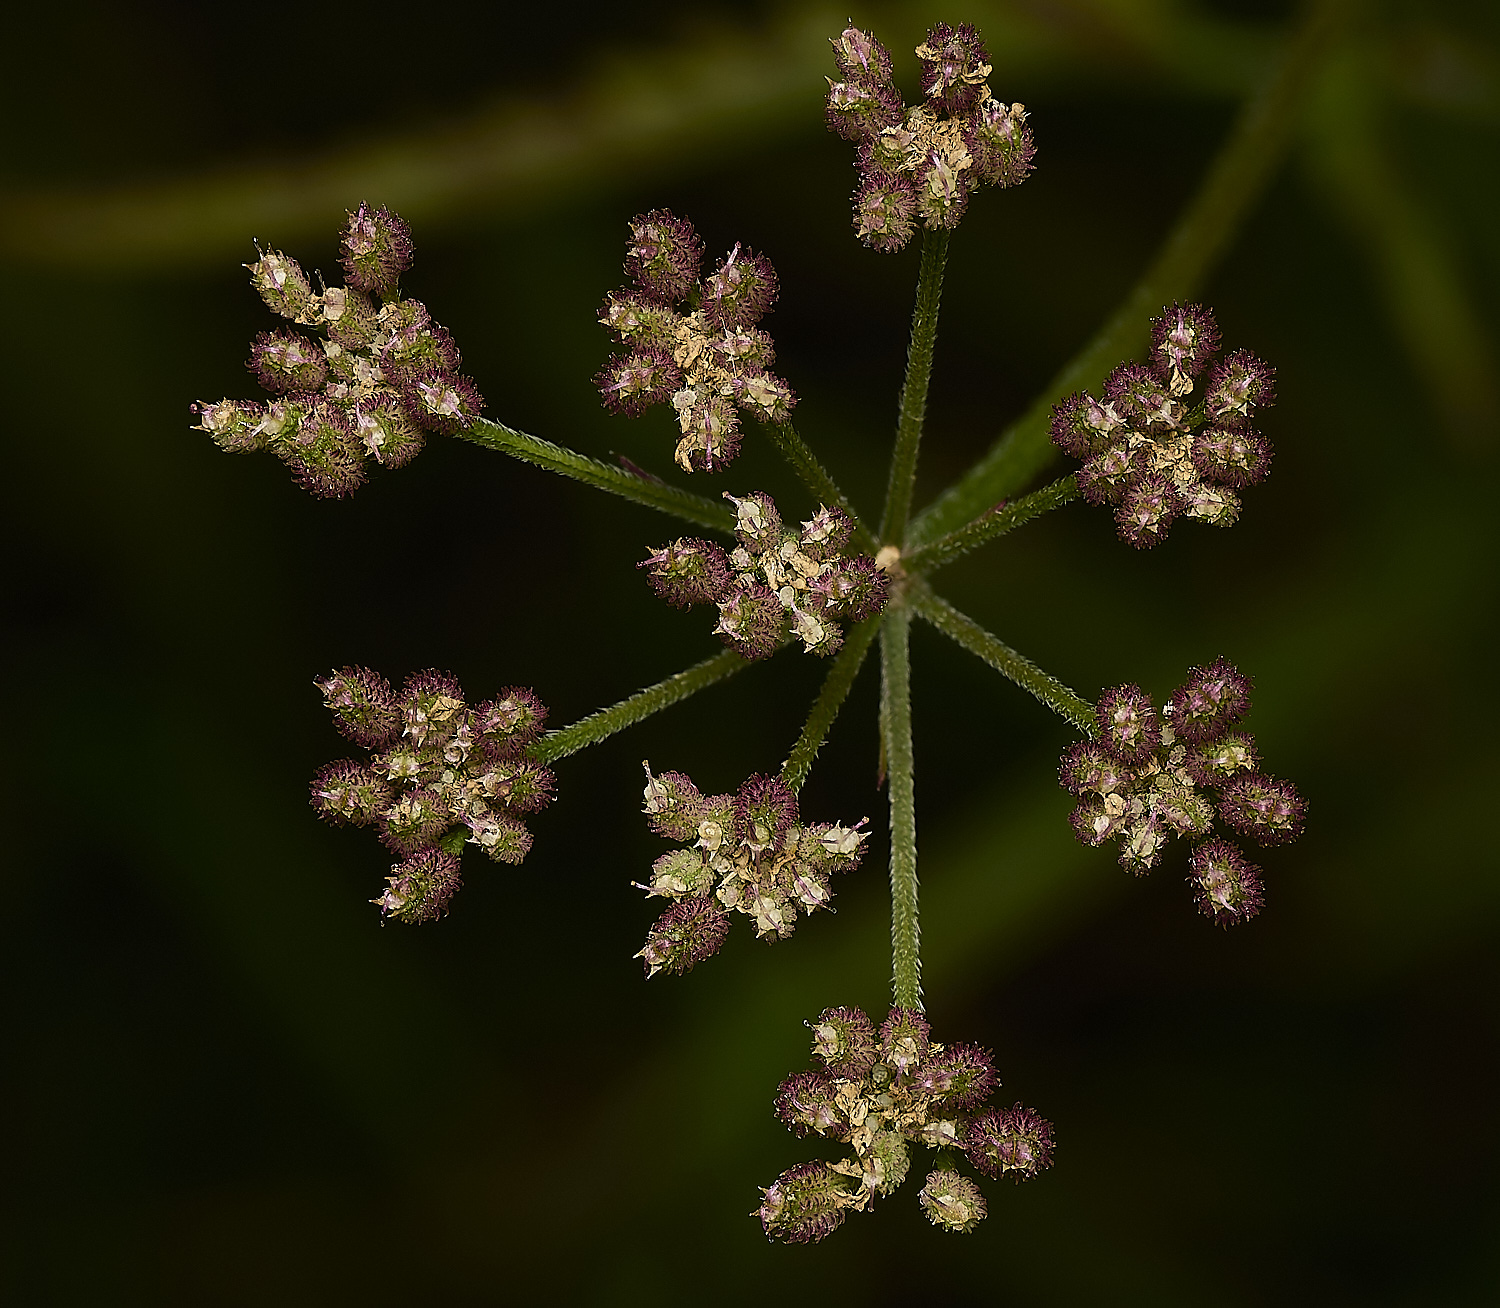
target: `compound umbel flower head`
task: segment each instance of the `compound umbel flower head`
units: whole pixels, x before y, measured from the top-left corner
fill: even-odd
[[[828,79],[827,118],[829,129],[858,146],[859,181],[854,194],[854,227],[868,247],[884,252],[898,251],[909,241],[919,221],[930,229],[954,228],[965,213],[971,193],[984,185],[997,188],[1019,184],[1031,171],[1035,149],[1024,105],[996,101],[987,82],[991,70],[984,42],[972,24],[937,24],[915,51],[922,67],[923,102],[908,108],[892,82],[890,53],[871,35],[851,26],[832,41],[839,80]]]
[[[850,1155],[834,1163],[808,1162],[788,1170],[765,1192],[767,1201],[757,1213],[769,1238],[793,1242],[822,1238],[838,1226],[848,1212],[866,1208],[898,1188],[909,1172],[911,1148],[919,1146],[943,1151],[918,1200],[934,1226],[965,1233],[986,1216],[986,1203],[976,1183],[941,1161],[966,1152],[976,1168],[987,1175],[1026,1179],[1051,1164],[1051,1124],[1019,1103],[1013,1109],[978,1112],[998,1082],[990,1052],[972,1043],[946,1047],[932,1040],[927,1019],[911,1009],[892,1007],[877,1035],[869,1017],[858,1008],[828,1008],[812,1023],[813,1050],[823,1067],[787,1077],[774,1100],[777,1117],[798,1136],[817,1135],[850,1147]]]
[[[1064,789],[1082,798],[1070,818],[1079,841],[1092,846],[1118,839],[1122,867],[1141,875],[1157,864],[1174,836],[1210,836],[1216,819],[1268,846],[1285,843],[1301,834],[1307,804],[1292,784],[1260,774],[1255,740],[1239,726],[1250,708],[1250,679],[1222,657],[1192,670],[1159,713],[1139,686],[1129,685],[1106,690],[1096,709],[1097,736],[1070,746],[1060,760],[1059,779]],[[1199,910],[1222,926],[1244,921],[1258,913],[1264,901],[1260,870],[1224,839],[1209,839],[1192,853],[1189,878]]]
[[[389,468],[401,467],[421,451],[424,431],[456,434],[477,418],[484,404],[472,381],[459,372],[460,355],[449,334],[434,322],[421,302],[398,298],[397,279],[411,264],[412,246],[409,227],[390,210],[362,205],[348,216],[340,252],[349,283],[315,292],[297,262],[278,251],[263,251],[249,268],[255,288],[270,309],[304,330],[282,329],[257,336],[248,366],[266,390],[281,398],[268,405],[230,400],[193,405],[198,427],[228,452],[269,449],[281,458],[301,487],[322,498],[347,496],[364,482],[368,458]]]

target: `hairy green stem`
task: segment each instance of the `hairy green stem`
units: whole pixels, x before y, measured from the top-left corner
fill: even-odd
[[[1247,102],[1198,191],[1169,234],[1151,265],[1101,331],[1057,374],[1024,415],[1003,432],[987,454],[915,519],[908,539],[917,545],[952,531],[994,502],[1019,490],[1055,456],[1049,433],[1050,408],[1067,394],[1095,384],[1115,365],[1137,353],[1147,343],[1149,318],[1172,301],[1190,298],[1228,247],[1238,226],[1271,178],[1290,141],[1308,89],[1342,23],[1350,0],[1317,0],[1261,87]]]
[[[922,1005],[913,749],[911,718],[909,636],[911,613],[904,605],[893,605],[886,613],[881,629],[882,659],[882,714],[885,737],[891,836],[890,868],[892,915],[893,1000],[896,1005],[921,1011]]]
[[[900,563],[910,573],[929,574],[978,547],[1045,513],[1079,498],[1076,475],[1071,474],[1009,504],[1002,502],[948,535],[904,555]]]
[[[946,256],[951,232],[945,229],[936,231],[924,229],[919,277],[911,331],[906,374],[901,395],[897,436],[891,460],[887,495],[879,536],[884,543],[900,545],[904,542],[911,505],[932,366]]]
[[[913,605],[917,613],[951,638],[1036,698],[1085,734],[1092,736],[1097,728],[1095,711],[1090,703],[921,584],[912,586]]]
[[[878,547],[876,541],[848,499],[791,424],[765,426],[772,442],[819,502],[826,506],[839,508],[849,517],[854,527],[852,541],[861,551],[873,554]]]
[[[781,780],[795,793],[800,790],[863,664],[874,636],[880,625],[880,618],[876,616],[865,620],[851,630],[828,672],[798,740],[791,751],[781,771]]]
[[[480,418],[459,433],[460,437],[487,448],[496,449],[522,460],[708,528],[732,533],[736,523],[735,513],[726,505],[657,480],[647,478],[492,421]]]
[[[539,762],[549,763],[577,752],[649,717],[748,666],[747,661],[733,651],[726,649],[682,672],[641,690],[612,706],[595,712],[566,727],[548,733],[527,752]]]

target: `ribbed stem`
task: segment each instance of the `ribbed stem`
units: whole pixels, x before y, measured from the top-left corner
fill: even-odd
[[[903,556],[901,565],[908,573],[929,574],[978,547],[1005,534],[1028,521],[1079,497],[1076,475],[1070,475],[1011,503],[999,505],[981,514],[966,525],[927,545],[922,546]]]
[[[487,448],[496,449],[522,460],[705,527],[732,534],[736,520],[732,510],[718,502],[660,481],[651,480],[545,440],[481,418],[459,433],[460,437]]]
[[[781,780],[794,792],[799,792],[811,769],[814,761],[862,666],[873,638],[880,625],[880,617],[866,619],[851,630],[828,672],[800,736],[781,769]]]
[[[1095,734],[1097,727],[1094,707],[1069,688],[922,585],[914,585],[912,589],[914,607],[917,613],[945,634],[1034,696],[1046,706],[1087,735]]]
[[[727,649],[684,671],[639,691],[611,707],[599,710],[566,727],[548,733],[529,750],[530,756],[540,762],[549,763],[582,750],[684,699],[748,666],[747,661],[733,651]]]
[[[911,614],[904,606],[892,606],[881,625],[882,661],[882,702],[890,816],[890,873],[892,908],[893,1001],[898,1006],[921,1010],[922,1002],[913,751],[911,717],[909,641]]]
[[[910,512],[934,352],[944,271],[950,231],[926,229],[923,234],[920,270],[910,338],[906,375],[901,395],[897,435],[891,461],[887,494],[879,536],[883,543],[902,545]]]
[[[1057,453],[1048,433],[1051,407],[1069,393],[1097,384],[1112,367],[1138,353],[1147,343],[1150,317],[1172,302],[1191,297],[1228,246],[1238,226],[1270,180],[1291,139],[1306,92],[1350,6],[1348,0],[1317,0],[1259,91],[1248,100],[1192,202],[1185,209],[1145,273],[1104,328],[1059,372],[1027,411],[964,476],[924,510],[912,524],[910,539],[916,545],[952,531],[998,500],[1025,486]]]
[[[819,502],[826,506],[840,508],[854,524],[853,543],[861,551],[873,554],[877,547],[876,541],[848,499],[791,424],[768,425],[766,429],[772,442]]]

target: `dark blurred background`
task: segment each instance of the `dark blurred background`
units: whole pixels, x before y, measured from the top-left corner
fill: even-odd
[[[1072,841],[1053,768],[1069,729],[925,626],[913,636],[928,1005],[939,1035],[993,1046],[1006,1088],[1057,1123],[1057,1166],[1025,1187],[989,1185],[991,1218],[968,1239],[932,1231],[908,1186],[816,1248],[769,1247],[748,1213],[778,1171],[834,1147],[789,1136],[769,1111],[778,1080],[808,1063],[803,1020],[830,1003],[883,1004],[888,971],[884,836],[826,914],[771,951],[743,931],[688,979],[644,982],[633,954],[655,912],[629,885],[661,850],[638,814],[642,757],[723,790],[784,757],[823,667],[784,656],[569,762],[522,869],[474,862],[450,918],[418,930],[378,924],[383,852],[370,834],[321,827],[306,805],[306,778],[343,750],[310,680],[335,664],[451,668],[477,698],[511,682],[535,684],[561,724],[712,653],[706,620],[660,606],[632,566],[673,522],[453,440],[339,503],[309,499],[270,456],[225,457],[189,426],[188,402],[256,392],[241,363],[268,318],[240,269],[259,237],[332,274],[344,208],[389,202],[414,222],[419,261],[405,283],[459,339],[494,418],[671,476],[669,418],[610,419],[589,380],[610,348],[593,311],[619,279],[626,218],[658,204],[692,216],[715,253],[742,239],[771,255],[784,286],[772,327],[804,432],[867,513],[878,503],[917,261],[864,252],[849,232],[850,150],[821,126],[827,41],[848,15],[820,4],[494,5],[116,5],[81,2],[9,15],[0,218],[6,396],[5,601],[13,747],[8,750],[3,1287],[14,1304],[997,1302],[1021,1304],[1472,1304],[1499,1295],[1494,694],[1500,155],[1500,11],[1484,0],[1386,0],[1358,10],[1316,84],[1288,156],[1205,289],[1227,337],[1279,366],[1275,472],[1230,533],[1185,523],[1149,555],[1119,545],[1106,514],[1075,504],[952,568],[940,589],[1084,694],[1130,679],[1164,695],[1190,665],[1226,653],[1257,679],[1253,728],[1271,765],[1311,797],[1312,826],[1298,846],[1266,853],[1267,911],[1226,934],[1192,911],[1181,849],[1141,882]],[[995,93],[1032,109],[1039,169],[1022,189],[977,198],[953,245],[919,499],[941,490],[1089,336],[1149,260],[1296,14],[1257,0],[996,0],[996,4],[858,5],[914,93],[913,47],[936,18],[980,22],[993,51]],[[882,824],[871,661],[804,793],[804,812]],[[701,489],[767,487],[794,513],[810,504],[754,437],[738,465]]]

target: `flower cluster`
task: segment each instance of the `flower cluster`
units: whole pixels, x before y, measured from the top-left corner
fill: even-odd
[[[778,1117],[800,1137],[812,1132],[852,1146],[853,1156],[835,1163],[809,1162],[788,1169],[766,1191],[757,1213],[768,1236],[792,1243],[820,1240],[841,1224],[849,1211],[870,1209],[876,1196],[887,1196],[902,1184],[908,1172],[910,1143],[946,1151],[927,1178],[919,1200],[930,1221],[944,1230],[967,1232],[986,1216],[987,1205],[978,1185],[950,1165],[959,1151],[986,1177],[1025,1180],[1051,1165],[1054,1144],[1051,1124],[1024,1105],[980,1111],[998,1082],[990,1052],[975,1044],[942,1045],[931,1041],[928,1022],[917,1011],[893,1007],[877,1033],[870,1018],[857,1007],[829,1008],[810,1024],[819,1069],[795,1074],[780,1085],[775,1106]]]
[[[1237,727],[1250,708],[1250,680],[1223,658],[1192,670],[1159,713],[1139,686],[1125,685],[1105,691],[1097,706],[1098,735],[1070,746],[1060,760],[1059,779],[1065,790],[1083,797],[1070,818],[1079,841],[1092,846],[1118,838],[1121,865],[1139,876],[1155,866],[1172,836],[1208,836],[1217,815],[1240,834],[1270,846],[1296,840],[1303,828],[1306,803],[1292,784],[1261,773],[1254,738]],[[1260,871],[1230,842],[1216,838],[1200,843],[1191,854],[1189,879],[1200,911],[1225,926],[1253,917],[1264,903]]]
[[[736,548],[728,552],[713,542],[687,537],[656,548],[638,567],[648,569],[648,580],[659,595],[677,608],[713,603],[721,618],[715,632],[727,646],[751,661],[771,656],[791,634],[802,640],[805,651],[826,657],[840,648],[844,639],[839,619],[857,623],[884,608],[889,579],[869,555],[844,555],[853,527],[844,512],[822,506],[796,531],[785,528],[770,495],[758,491],[741,498],[724,493],[737,508]]]
[[[406,465],[422,449],[425,431],[454,433],[477,417],[484,404],[471,380],[459,373],[460,353],[448,331],[435,323],[421,301],[400,299],[398,280],[411,264],[413,247],[408,226],[397,215],[362,204],[349,218],[340,246],[346,284],[316,291],[298,263],[279,251],[263,251],[249,268],[254,285],[270,310],[321,335],[316,337],[288,329],[262,333],[253,344],[248,366],[273,398],[268,403],[230,399],[194,405],[198,426],[228,453],[270,449],[284,461],[299,484],[318,497],[342,497],[365,482],[367,457],[391,469]]]
[[[1086,392],[1073,394],[1054,407],[1050,424],[1053,442],[1083,463],[1077,475],[1080,491],[1090,503],[1113,505],[1121,539],[1141,549],[1163,540],[1180,514],[1218,526],[1233,525],[1242,507],[1236,490],[1259,482],[1268,474],[1272,451],[1267,439],[1249,425],[1256,410],[1274,405],[1274,370],[1249,351],[1236,350],[1212,366],[1198,404],[1188,407],[1196,382],[1219,350],[1220,334],[1212,312],[1202,306],[1175,304],[1153,321],[1150,364],[1123,363],[1107,377],[1101,400]]]
[[[680,975],[721,948],[729,930],[729,910],[753,918],[757,935],[773,943],[792,934],[797,918],[826,906],[833,895],[832,874],[853,871],[862,860],[866,818],[851,827],[828,823],[802,825],[795,795],[778,778],[751,776],[734,795],[704,796],[687,776],[672,771],[654,777],[648,765],[644,808],[654,833],[679,842],[696,842],[662,856],[653,865],[651,883],[637,888],[674,901],[653,926],[640,956],[650,977],[663,970]]]
[[[330,822],[374,826],[382,842],[403,860],[392,868],[388,889],[375,901],[383,915],[414,924],[441,917],[461,884],[458,855],[465,839],[499,862],[520,864],[533,840],[518,816],[540,810],[552,800],[553,772],[528,758],[528,749],[540,736],[547,711],[530,688],[511,687],[493,699],[469,708],[453,675],[431,669],[411,675],[398,696],[383,676],[361,667],[346,667],[316,681],[340,733],[372,753],[367,762],[344,758],[324,766],[311,783],[311,803]]]
[[[691,223],[661,209],[631,219],[625,270],[634,285],[609,294],[598,318],[627,349],[611,358],[595,378],[605,404],[613,412],[635,417],[657,403],[669,402],[676,411],[682,436],[674,455],[683,470],[711,470],[728,464],[739,453],[740,437],[736,406],[764,422],[785,423],[797,399],[790,386],[769,370],[776,354],[770,335],[754,325],[775,305],[778,280],[769,260],[738,243],[708,277],[698,280],[704,247]]]
[[[1004,187],[1020,184],[1030,173],[1035,150],[1024,105],[996,101],[986,80],[991,70],[985,45],[972,24],[937,24],[915,51],[922,67],[923,102],[908,109],[892,80],[890,53],[875,37],[851,26],[831,41],[840,81],[828,80],[827,119],[830,129],[858,146],[859,183],[854,195],[854,227],[867,246],[882,251],[897,251],[907,244],[919,221],[930,229],[952,228],[962,219],[971,192],[984,185]]]

